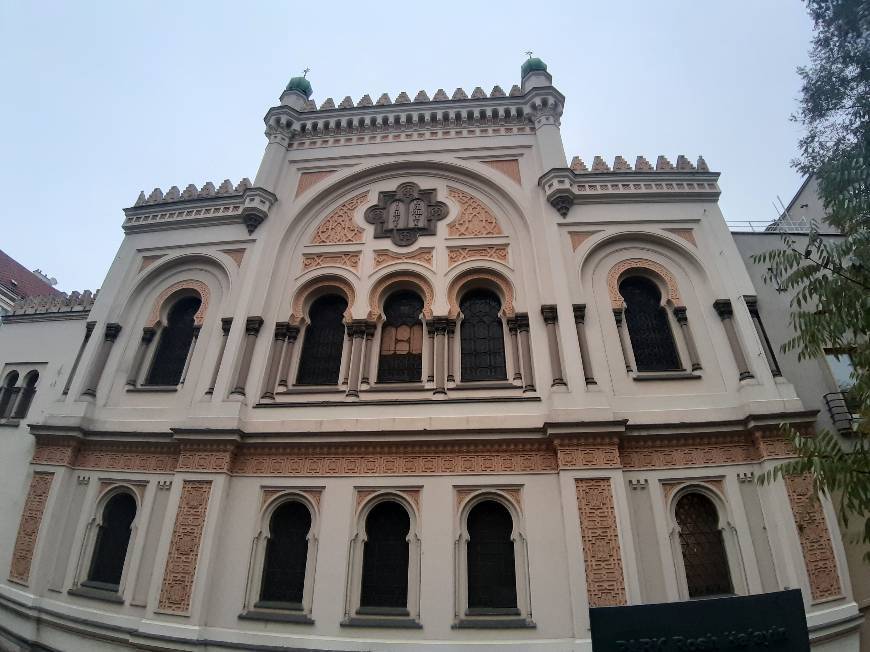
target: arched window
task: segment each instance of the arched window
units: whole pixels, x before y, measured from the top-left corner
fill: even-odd
[[[408,608],[408,583],[409,551],[408,536],[410,529],[410,517],[405,508],[397,502],[387,501],[376,505],[367,516],[365,524],[366,539],[364,547],[361,586],[360,607],[393,608]]]
[[[423,327],[420,317],[424,304],[422,299],[416,293],[409,291],[399,291],[389,297],[384,306],[384,322],[382,328],[381,344],[378,369],[378,382],[419,382],[422,378],[422,359]]]
[[[29,410],[36,391],[36,385],[39,379],[39,373],[34,370],[25,377],[23,386],[20,391],[12,416],[14,418],[21,419],[26,417]]]
[[[0,390],[0,418],[8,418],[14,406],[16,397],[18,392],[16,385],[20,376],[17,371],[11,371],[6,377]]]
[[[338,383],[344,338],[343,316],[347,308],[347,302],[343,297],[336,295],[326,295],[314,300],[309,311],[309,324],[305,331],[297,382],[303,384],[329,385]]]
[[[689,597],[694,598],[708,596],[730,594],[734,593],[722,532],[719,526],[719,515],[716,507],[708,497],[698,492],[690,492],[679,498],[675,508],[675,515],[679,530],[679,536],[685,571]]]
[[[661,293],[654,282],[644,277],[635,276],[627,278],[620,283],[619,290],[626,304],[625,317],[636,364],[638,371],[670,371],[682,369],[665,308],[661,304]]]
[[[197,296],[190,296],[179,299],[170,309],[167,320],[167,325],[162,331],[160,338],[146,382],[147,385],[155,385],[166,386],[178,385],[181,380],[194,337],[195,330],[194,317],[201,304],[201,299]]]
[[[99,588],[117,591],[119,588],[128,549],[131,532],[131,527],[137,511],[135,498],[127,492],[120,492],[110,498],[103,509],[86,584]]]
[[[502,323],[498,315],[502,303],[495,294],[487,290],[474,290],[464,295],[460,303],[462,318],[460,329],[461,381],[502,380],[507,379],[505,360],[504,340]]]
[[[468,542],[467,547],[468,591],[468,609],[517,609],[517,598],[514,544],[512,540],[513,521],[510,512],[501,504],[492,500],[486,500],[474,506],[469,513],[467,519]]]
[[[277,507],[272,515],[269,525],[269,537],[266,549],[261,586],[260,597],[261,602],[280,603],[302,609],[302,605],[308,553],[308,536],[312,521],[311,514],[308,508],[298,501],[288,501]]]

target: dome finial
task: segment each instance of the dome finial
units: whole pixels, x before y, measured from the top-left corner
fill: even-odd
[[[310,68],[308,67],[306,67],[303,71],[303,78],[307,78],[307,73],[310,72]]]

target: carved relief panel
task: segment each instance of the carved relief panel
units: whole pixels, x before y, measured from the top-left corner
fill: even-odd
[[[444,219],[448,213],[447,205],[437,200],[435,189],[421,190],[417,184],[409,182],[398,185],[396,191],[379,193],[377,204],[368,208],[364,215],[366,222],[375,225],[375,238],[391,238],[392,242],[399,246],[409,246],[416,242],[419,235],[435,235],[438,221]]]

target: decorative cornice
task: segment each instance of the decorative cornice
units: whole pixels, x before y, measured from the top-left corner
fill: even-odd
[[[72,319],[86,319],[100,290],[93,292],[87,290],[83,292],[71,292],[68,296],[62,295],[31,296],[15,302],[10,313],[1,317],[4,323],[63,320]]]

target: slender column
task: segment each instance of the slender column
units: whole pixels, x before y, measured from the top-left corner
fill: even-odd
[[[289,379],[289,374],[294,352],[296,342],[300,331],[299,327],[287,324],[286,343],[282,348],[282,356],[278,384],[278,390],[286,389],[290,386]]]
[[[141,340],[134,357],[134,359],[128,374],[127,383],[128,388],[137,386],[141,368],[145,355],[156,333],[156,329],[147,325],[143,330]]]
[[[679,325],[689,353],[692,371],[696,371],[702,369],[698,352],[688,321],[686,307],[682,306],[674,306],[673,313]]]
[[[277,377],[289,326],[288,322],[277,322],[274,331],[274,341],[270,352],[268,365],[261,399],[274,400]]]
[[[527,313],[517,313],[516,318],[517,330],[519,342],[520,356],[522,371],[522,376],[524,392],[535,391],[535,384],[529,337],[529,318]]]
[[[510,342],[510,351],[513,369],[513,381],[522,380],[522,372],[519,358],[518,341],[518,330],[516,318],[509,318],[507,321],[507,325],[509,330]]]
[[[365,320],[353,320],[348,328],[352,338],[352,342],[350,368],[348,386],[346,396],[351,397],[359,397],[360,374],[360,370],[362,351],[365,342],[366,324]]]
[[[541,312],[545,322],[548,341],[548,346],[551,366],[551,370],[553,377],[552,386],[567,386],[564,380],[556,326],[558,322],[558,314],[556,305],[541,305]]]
[[[451,383],[455,382],[455,375],[454,371],[455,361],[455,334],[457,323],[455,319],[447,319],[447,382]]]
[[[350,324],[346,324],[346,331],[345,346],[344,350],[349,351],[348,355],[343,356],[342,362],[341,381],[342,384],[347,385],[349,381],[349,372],[352,349],[352,340]]]
[[[582,369],[584,376],[584,380],[587,385],[597,385],[589,358],[588,347],[585,330],[585,304],[575,304],[573,307],[574,318],[580,352]]]
[[[121,330],[120,324],[114,323],[107,323],[105,329],[103,342],[101,342],[100,347],[90,369],[82,396],[96,397],[97,387],[101,377],[112,346]]]
[[[86,323],[85,334],[74,361],[63,389],[62,394],[67,395],[79,365],[82,355],[96,324],[96,321],[90,321]]]
[[[747,361],[736,332],[733,321],[733,308],[730,300],[726,299],[722,299],[714,301],[714,308],[722,321],[739,373],[739,380],[754,378],[749,368]]]
[[[446,395],[446,359],[445,361],[447,331],[448,327],[446,317],[437,317],[433,319],[434,341],[435,346],[434,355],[435,366],[434,373],[435,388],[433,394],[438,395]]]
[[[249,373],[255,342],[263,323],[262,317],[257,316],[247,318],[245,326],[245,334],[244,346],[240,363],[236,376],[235,385],[230,395],[245,396],[245,390],[247,379]]]
[[[628,334],[624,325],[624,310],[620,308],[618,309],[614,309],[613,312],[617,327],[618,335],[622,352],[624,359],[626,371],[630,373],[632,370],[630,354],[630,344],[628,340]]]
[[[205,395],[209,395],[213,393],[217,378],[224,354],[227,342],[228,335],[230,331],[233,320],[234,319],[230,317],[221,319],[222,336],[209,387]]]
[[[759,314],[757,296],[744,296],[745,302],[750,313],[755,328],[763,347],[768,364],[773,376],[777,377],[782,375],[774,350],[771,344]]]
[[[370,373],[373,342],[373,338],[376,328],[376,323],[367,321],[365,325],[365,332],[364,349],[361,376],[361,383],[363,384],[370,385]]]
[[[429,367],[427,375],[427,382],[433,382],[435,378],[435,332],[433,320],[431,320],[426,323],[429,349]]]
[[[201,325],[195,325],[193,331],[193,335],[191,343],[189,347],[179,384],[182,385],[185,383],[195,348],[201,329]]]

